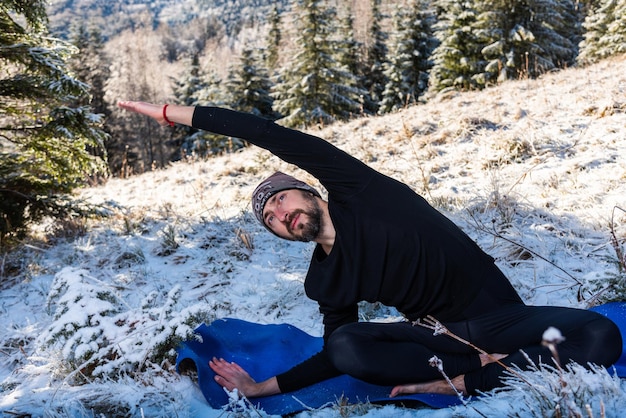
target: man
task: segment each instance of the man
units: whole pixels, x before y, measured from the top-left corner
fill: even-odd
[[[279,375],[257,383],[239,365],[215,358],[209,364],[216,374],[215,380],[229,391],[236,388],[248,397],[264,396],[295,390],[344,373],[371,383],[394,386],[390,395],[427,392],[455,393],[437,370],[428,364],[433,355],[442,360],[444,371],[459,392],[470,394],[500,386],[504,370],[500,364],[524,366],[528,362],[520,350],[536,362],[549,361],[552,353],[541,344],[544,331],[550,327],[558,328],[566,339],[558,347],[560,362],[610,366],[620,357],[622,345],[621,335],[615,324],[598,313],[570,308],[526,306],[490,256],[483,252],[467,235],[407,186],[376,171],[320,138],[289,129],[255,116],[213,107],[163,106],[141,102],[120,102],[119,107],[152,117],[161,125],[177,123],[246,140],[305,170],[317,178],[329,193],[327,202],[312,187],[286,174],[276,173],[260,184],[253,193],[252,208],[257,219],[274,234],[285,239],[317,242],[304,284],[307,295],[319,303],[324,325],[324,346],[321,352]],[[409,321],[389,324],[358,322],[358,302],[364,300],[396,307]],[[467,345],[446,336],[434,336],[432,330],[414,325],[414,321],[431,315],[455,334],[492,354],[483,356]]]

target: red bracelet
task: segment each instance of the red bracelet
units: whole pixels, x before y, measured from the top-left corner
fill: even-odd
[[[170,121],[167,117],[166,114],[166,110],[168,106],[168,104],[164,104],[162,112],[164,120],[172,127],[174,126],[174,122]]]

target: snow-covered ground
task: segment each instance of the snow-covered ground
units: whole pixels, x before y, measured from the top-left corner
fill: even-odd
[[[82,190],[79,196],[98,205],[108,217],[80,223],[42,225],[39,237],[1,259],[0,306],[0,410],[7,416],[114,416],[219,417],[230,413],[209,407],[193,381],[174,372],[172,342],[187,335],[202,320],[231,317],[262,323],[291,323],[316,336],[323,332],[317,305],[305,297],[302,284],[312,246],[277,239],[255,222],[249,210],[249,196],[258,182],[278,169],[316,184],[315,179],[261,150],[250,148],[203,162],[175,163],[170,168],[126,179],[110,179],[106,185]],[[569,69],[534,80],[515,81],[480,92],[450,93],[392,115],[369,117],[313,131],[379,170],[408,184],[458,224],[490,253],[528,303],[585,307],[625,296],[626,273],[619,268],[617,249],[626,250],[626,55],[583,69]],[[334,417],[352,415],[372,417],[527,416],[548,414],[521,382],[513,382],[507,390],[460,407],[438,410],[366,405],[358,408],[333,406],[296,415],[300,417]],[[626,409],[626,383],[601,371],[593,373],[575,369],[570,377],[590,392],[591,416],[617,416]],[[391,313],[381,306],[362,305],[364,320]],[[528,379],[547,386],[556,374],[542,373]],[[609,282],[623,286],[617,290],[605,290]],[[247,411],[250,416],[266,415],[261,411]]]

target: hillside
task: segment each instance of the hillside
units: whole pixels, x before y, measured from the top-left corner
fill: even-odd
[[[238,152],[199,162],[172,164],[169,168],[126,179],[112,179],[102,186],[82,190],[79,197],[99,205],[107,217],[84,224],[42,225],[39,239],[4,258],[3,266],[20,265],[20,276],[4,277],[0,297],[4,326],[0,333],[2,352],[0,372],[0,410],[8,414],[60,416],[192,416],[218,417],[225,412],[209,408],[189,378],[177,375],[172,366],[174,352],[165,350],[163,357],[153,357],[173,336],[182,336],[194,326],[185,322],[189,317],[208,321],[228,316],[261,323],[291,323],[316,336],[323,331],[317,305],[306,298],[301,287],[312,246],[278,240],[256,223],[249,211],[249,197],[257,182],[279,169],[315,183],[310,176],[253,147]],[[615,249],[626,250],[626,55],[585,68],[573,68],[532,80],[520,80],[478,92],[452,93],[390,115],[365,118],[312,131],[381,171],[408,184],[453,220],[493,256],[527,303],[585,308],[607,300],[624,299],[626,278]],[[529,416],[539,410],[522,386],[464,407],[440,411],[370,406],[362,416]],[[590,396],[600,396],[608,417],[617,417],[626,406],[626,382],[587,374],[578,381],[589,381]],[[362,319],[392,317],[397,313],[382,306],[362,304]],[[102,323],[90,323],[79,304],[67,302],[78,296],[100,311]],[[339,407],[298,414],[300,418],[340,416]],[[82,332],[63,336],[54,332],[76,322]],[[79,356],[86,352],[79,340],[88,334],[92,353],[88,360]],[[97,294],[108,293],[106,308]],[[601,416],[596,397],[593,414]]]

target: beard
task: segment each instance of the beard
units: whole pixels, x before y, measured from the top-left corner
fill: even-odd
[[[286,223],[286,228],[293,241],[308,242],[314,241],[318,237],[322,227],[322,210],[314,196],[307,194],[305,195],[308,196],[309,207],[305,209],[299,209],[293,212]],[[295,217],[303,214],[307,216],[306,222],[299,223],[293,230],[291,227],[291,220]]]

